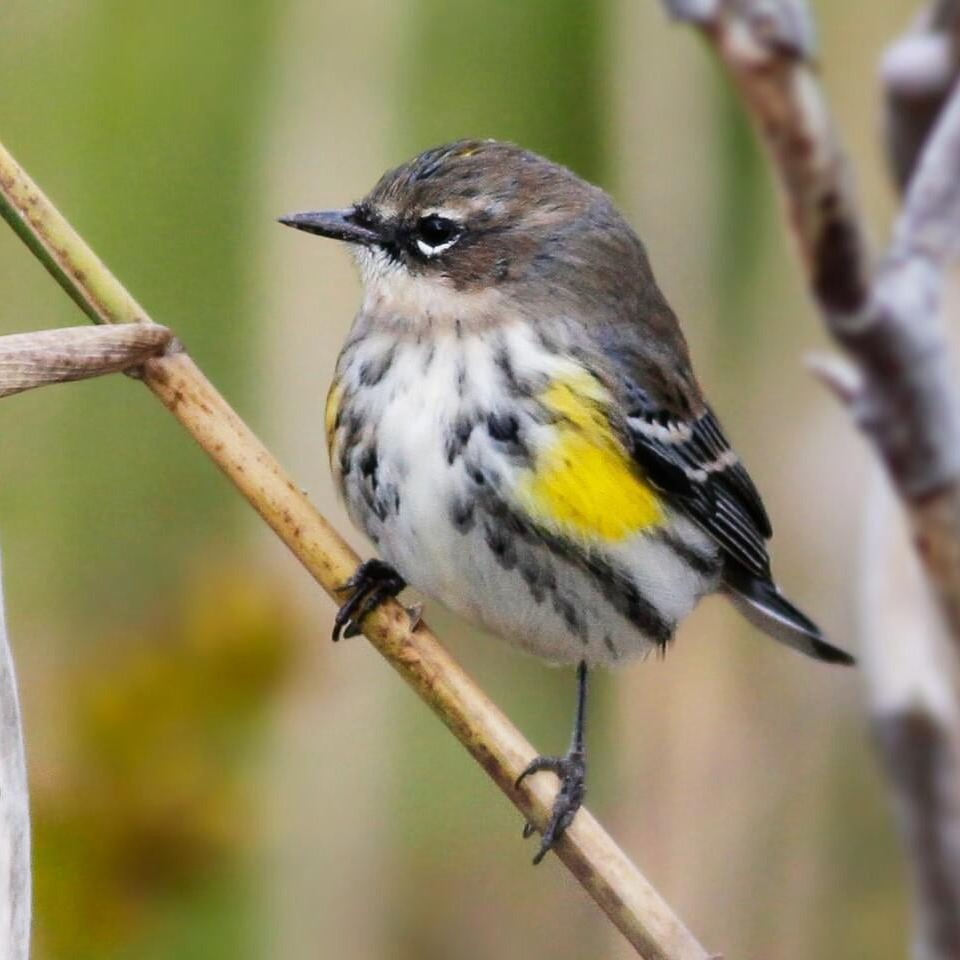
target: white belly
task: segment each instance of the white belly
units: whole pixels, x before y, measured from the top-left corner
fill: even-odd
[[[369,336],[342,361],[339,377],[348,389],[385,349],[395,349],[388,371],[375,383],[364,386],[351,395],[349,415],[364,425],[355,434],[340,483],[351,519],[372,538],[380,554],[414,587],[473,622],[535,654],[555,662],[616,663],[648,652],[663,637],[652,638],[624,615],[625,592],[636,586],[672,624],[686,614],[711,584],[690,570],[663,541],[640,535],[616,545],[609,553],[617,568],[616,582],[585,573],[583,565],[545,541],[510,529],[510,522],[484,507],[497,491],[512,484],[524,466],[485,432],[486,414],[500,410],[506,400],[494,351],[482,338],[459,338],[450,333],[418,346],[412,341],[396,346]],[[708,550],[704,536],[678,517],[678,530]],[[457,424],[474,423],[468,439],[461,444]]]

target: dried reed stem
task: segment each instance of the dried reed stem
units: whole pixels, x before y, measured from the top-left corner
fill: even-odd
[[[79,380],[127,370],[141,365],[146,359],[163,351],[170,343],[173,335],[164,327],[153,324],[126,325],[103,327],[74,327],[0,336],[0,398],[45,385]]]

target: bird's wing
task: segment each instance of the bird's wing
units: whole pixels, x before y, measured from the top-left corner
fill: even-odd
[[[770,564],[765,542],[773,531],[756,487],[726,438],[715,415],[706,405],[698,415],[683,418],[651,403],[644,394],[637,400],[637,391],[633,391],[633,401],[625,411],[625,424],[633,456],[653,485],[671,502],[713,537],[726,555],[752,574],[765,578],[770,577]]]
[[[723,552],[750,574],[769,579],[770,571],[765,541],[771,534],[769,521],[753,483],[731,449],[712,413],[701,404],[699,414],[685,416],[651,400],[652,392],[634,387],[624,391],[610,385],[615,380],[625,384],[624,368],[603,383],[593,371],[582,365],[576,374],[555,378],[535,399],[540,432],[547,434],[535,456],[536,469],[524,472],[509,492],[509,499],[540,528],[573,541],[602,544],[661,527],[665,504],[687,515],[717,543]]]

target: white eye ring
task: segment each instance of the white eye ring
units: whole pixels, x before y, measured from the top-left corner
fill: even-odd
[[[428,244],[423,240],[417,237],[416,244],[421,253],[427,257],[433,257],[438,255],[450,248],[456,243],[459,237],[455,236],[449,240],[434,246]]]

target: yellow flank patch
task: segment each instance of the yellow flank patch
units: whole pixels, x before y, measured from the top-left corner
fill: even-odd
[[[556,425],[553,441],[538,453],[534,468],[518,492],[523,507],[547,527],[558,528],[582,537],[604,541],[621,541],[663,521],[663,510],[659,496],[639,475],[628,453],[612,429],[602,406],[610,402],[609,394],[595,377],[585,371],[573,377],[553,381],[539,398],[547,408],[562,418]]]
[[[325,423],[328,451],[332,448],[337,419],[344,391],[341,381],[334,380],[328,392],[325,408]]]

